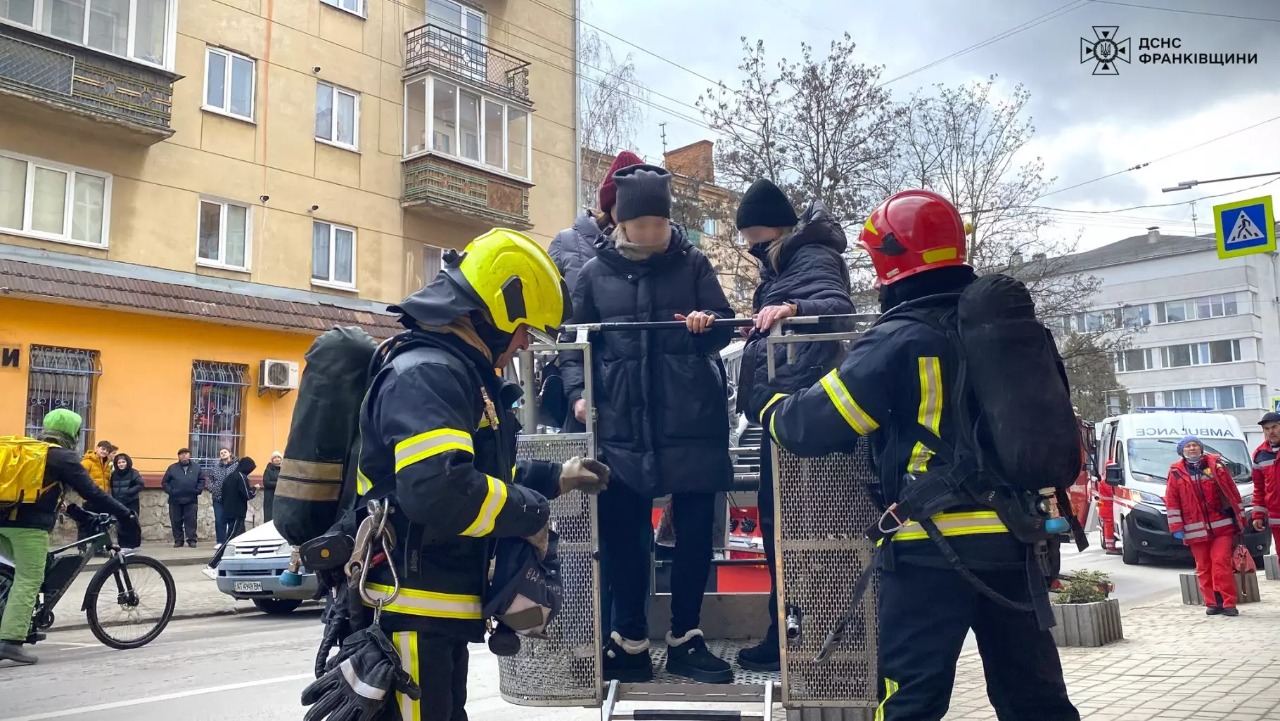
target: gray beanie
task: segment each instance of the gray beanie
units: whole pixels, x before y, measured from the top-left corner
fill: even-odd
[[[614,209],[619,222],[646,216],[654,216],[670,218],[672,202],[671,191],[671,173],[660,167],[646,164],[630,166],[616,172],[613,176],[617,189],[617,200]]]

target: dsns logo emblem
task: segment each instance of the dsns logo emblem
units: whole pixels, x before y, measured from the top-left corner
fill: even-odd
[[[1080,38],[1080,60],[1082,64],[1091,62],[1095,64],[1092,75],[1119,75],[1118,62],[1131,63],[1131,38],[1117,40],[1118,26],[1093,26],[1094,39]]]

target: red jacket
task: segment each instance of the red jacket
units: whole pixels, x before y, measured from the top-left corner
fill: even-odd
[[[1184,460],[1177,461],[1170,468],[1165,496],[1171,533],[1184,532],[1183,542],[1187,545],[1206,542],[1213,537],[1235,534],[1243,530],[1242,500],[1233,478],[1227,468],[1216,455],[1205,454],[1203,474],[1193,478]]]
[[[1253,488],[1253,519],[1264,520],[1269,513],[1273,525],[1280,526],[1280,463],[1276,463],[1280,454],[1264,441],[1253,453],[1253,468],[1252,472]]]

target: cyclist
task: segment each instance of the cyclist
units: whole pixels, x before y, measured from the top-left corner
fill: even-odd
[[[93,482],[74,451],[82,423],[80,415],[66,409],[55,409],[44,417],[38,439],[51,444],[46,459],[43,491],[35,503],[16,505],[0,512],[0,546],[7,546],[15,567],[15,574],[0,624],[0,660],[9,660],[21,664],[35,664],[38,658],[23,651],[22,646],[29,638],[33,607],[45,575],[49,536],[55,525],[58,505],[65,485],[73,489],[94,507],[103,509],[121,520],[136,523],[136,516]]]

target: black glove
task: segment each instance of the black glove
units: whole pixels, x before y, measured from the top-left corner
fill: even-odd
[[[387,638],[377,626],[372,626],[345,639],[341,653],[328,663],[328,671],[304,690],[301,698],[303,706],[313,706],[305,715],[304,721],[371,721],[378,717],[392,692],[399,692],[414,700],[421,699],[421,691],[408,672],[401,668],[400,659]]]
[[[327,670],[328,659],[332,649],[339,646],[342,639],[347,638],[354,630],[348,605],[348,597],[349,587],[344,583],[333,589],[326,612],[325,620],[326,626],[315,660],[315,678],[320,679]]]

